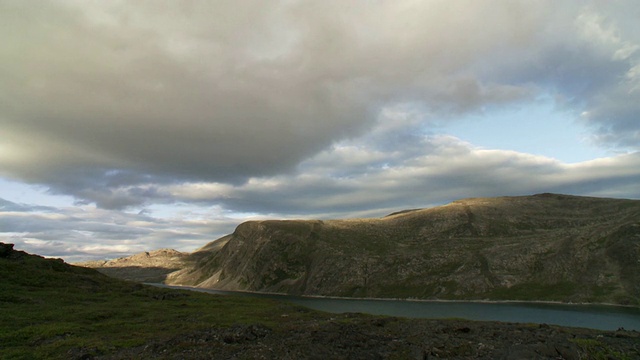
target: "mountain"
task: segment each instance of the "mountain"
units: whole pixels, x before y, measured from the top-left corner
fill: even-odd
[[[143,252],[132,256],[110,260],[101,260],[76,263],[77,266],[92,268],[97,268],[100,272],[113,277],[127,280],[143,282],[161,282],[165,280],[167,275],[177,270],[182,269],[185,265],[185,261],[189,254],[180,252],[172,249],[161,249],[149,252]]]
[[[438,299],[538,300],[572,302],[594,302],[640,305],[640,201],[547,194],[529,196],[465,199],[435,208],[402,211],[377,219],[329,220],[250,221],[239,225],[233,233],[213,242],[184,258],[182,268],[167,275],[165,283],[219,289],[276,292],[293,294],[358,297]]]

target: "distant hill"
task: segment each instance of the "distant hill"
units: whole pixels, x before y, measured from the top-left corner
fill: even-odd
[[[161,282],[165,280],[167,275],[177,270],[184,268],[184,262],[189,254],[180,252],[172,249],[161,249],[149,252],[143,252],[132,256],[110,260],[101,260],[76,263],[77,266],[99,269],[100,272],[110,276],[127,280],[146,282]]]
[[[277,292],[292,294],[392,298],[447,299],[536,300],[574,302],[595,302],[640,305],[640,201],[547,194],[529,196],[465,199],[434,208],[403,211],[379,219],[266,221],[250,221],[239,225],[233,233],[211,243],[180,260],[180,270],[167,273],[165,283],[220,289]],[[176,268],[173,263],[166,268]]]

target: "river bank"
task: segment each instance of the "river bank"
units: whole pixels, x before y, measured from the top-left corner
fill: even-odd
[[[154,286],[182,289],[215,294],[247,296],[280,300],[331,313],[362,313],[420,319],[447,319],[456,318],[479,321],[496,321],[520,323],[546,324],[607,330],[615,330],[619,328],[640,331],[640,308],[615,305],[591,304],[574,304],[543,302],[501,301],[443,301],[384,299],[364,299],[310,296],[294,296],[270,293],[225,291],[158,284]]]
[[[283,296],[316,299],[356,300],[393,301],[422,302],[427,303],[472,303],[495,304],[515,304],[548,305],[585,306],[601,306],[634,309],[640,310],[640,307],[632,305],[626,305],[613,303],[587,302],[568,302],[541,300],[497,300],[479,299],[467,300],[461,299],[457,300],[441,299],[396,298],[347,297],[320,295],[292,295],[281,292],[270,292],[242,290],[221,290],[179,285],[169,285],[161,283],[154,283],[144,282],[144,284],[160,287],[190,290],[223,294],[239,294],[277,296]]]

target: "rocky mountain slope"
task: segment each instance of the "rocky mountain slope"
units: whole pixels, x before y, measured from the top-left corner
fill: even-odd
[[[532,196],[466,199],[435,208],[406,211],[378,219],[315,221],[251,221],[239,225],[234,233],[213,242],[185,258],[183,268],[167,275],[166,283],[219,289],[276,292],[295,294],[364,297],[439,299],[546,300],[572,302],[599,302],[640,305],[640,200],[592,198],[552,194],[541,194]]]
[[[162,249],[153,251],[140,253],[129,257],[107,260],[103,260],[83,262],[74,265],[85,267],[94,268],[107,275],[127,280],[146,282],[160,282],[164,281],[167,275],[185,267],[185,261],[189,254],[180,252],[172,249]]]

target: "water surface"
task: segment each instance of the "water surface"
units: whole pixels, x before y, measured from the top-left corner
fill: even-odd
[[[615,330],[621,328],[640,331],[640,308],[606,305],[558,304],[521,302],[485,302],[463,301],[424,301],[402,300],[360,299],[292,296],[288,295],[226,291],[156,284],[152,284],[158,286],[185,289],[216,294],[229,294],[281,300],[304,306],[309,308],[332,313],[344,313],[348,312],[416,318],[444,319],[449,318],[458,318],[472,320],[548,324],[564,326],[589,328],[605,330]]]

